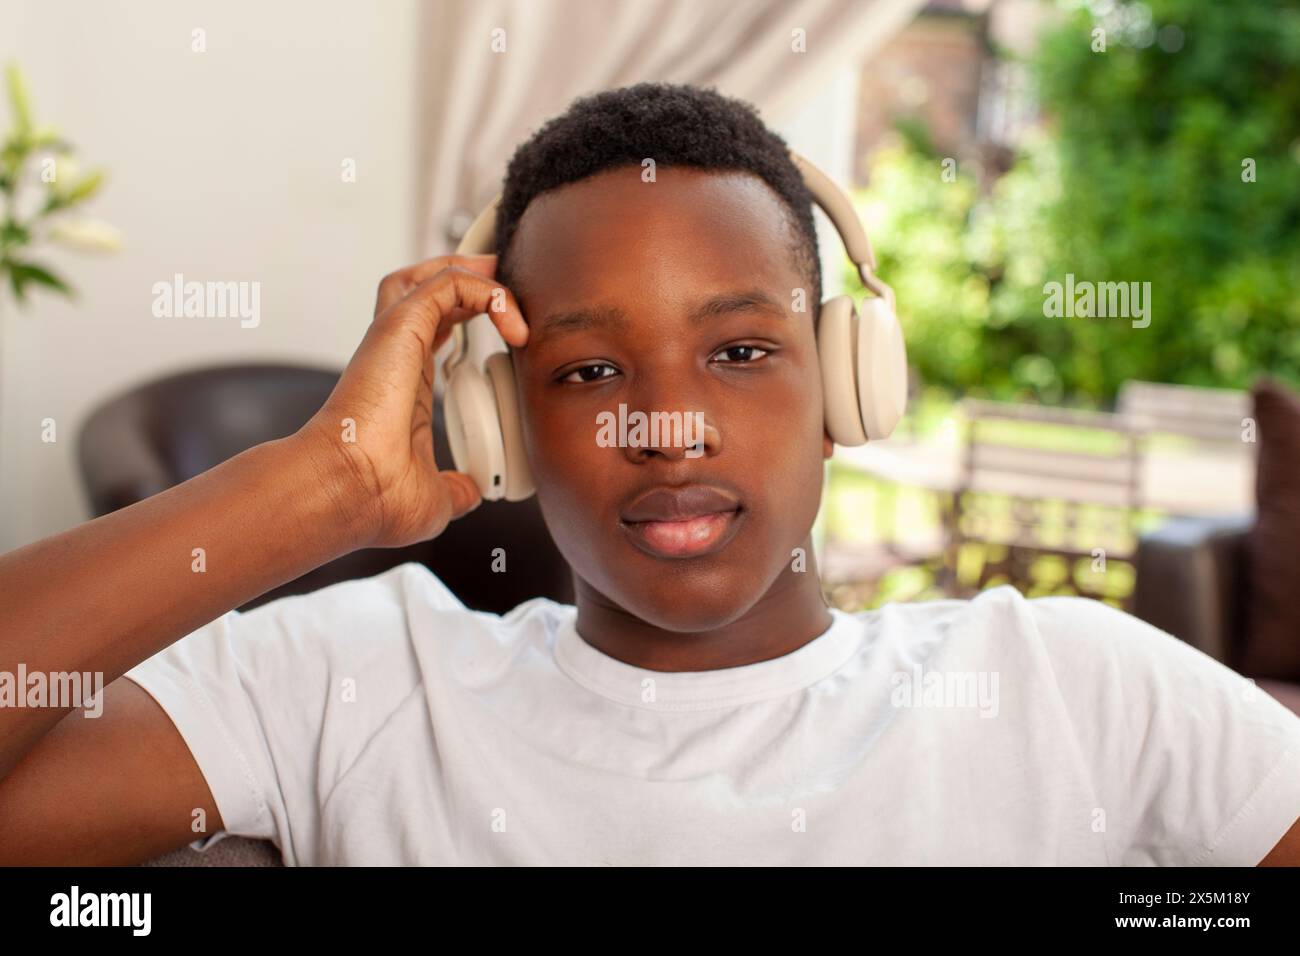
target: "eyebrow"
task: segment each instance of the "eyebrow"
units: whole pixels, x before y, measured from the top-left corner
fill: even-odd
[[[748,311],[763,312],[778,318],[785,318],[789,315],[771,295],[759,288],[745,291],[720,294],[704,301],[693,308],[686,318],[693,325],[698,326],[715,317],[735,312]],[[548,315],[542,322],[539,335],[550,339],[595,328],[611,328],[617,331],[626,330],[627,316],[622,310],[612,306],[595,306]]]

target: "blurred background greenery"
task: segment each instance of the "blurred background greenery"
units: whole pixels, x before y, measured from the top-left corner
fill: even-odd
[[[1247,436],[1248,390],[1265,375],[1300,388],[1300,0],[932,0],[863,76],[865,104],[889,104],[859,148],[855,199],[876,247],[879,274],[895,289],[913,373],[909,413],[890,442],[839,451],[831,466],[826,505],[829,599],[848,609],[930,599],[1011,583],[1028,595],[1085,593],[1122,606],[1135,597],[1138,538],[1175,516],[1237,516],[1254,506],[1254,439]],[[1226,440],[1207,444],[1145,424],[1134,451],[1136,477],[1120,508],[1100,508],[1058,480],[1030,479],[1034,493],[978,491],[969,398],[1047,412],[1011,424],[1014,445],[1069,461],[1122,441],[1138,420],[1133,403],[1144,382],[1239,391],[1166,396],[1185,411],[1212,394]],[[1135,327],[1130,317],[1046,316],[1047,283],[1150,283],[1149,326]],[[1039,547],[1012,546],[1022,565],[1009,576],[1002,572],[1018,514],[1029,508]],[[1074,409],[1094,409],[1112,433],[1092,434],[1069,423]],[[855,296],[866,292],[846,262],[843,280]],[[1087,557],[1094,546],[1108,557],[1098,565]]]
[[[0,279],[20,304],[26,301],[30,287],[41,288],[69,296],[73,294],[72,286],[47,264],[31,257],[47,240],[82,250],[114,251],[120,246],[120,236],[110,224],[78,215],[68,216],[97,194],[105,180],[103,170],[82,171],[74,156],[75,149],[54,125],[36,123],[25,77],[16,62],[5,67],[5,91],[12,123],[7,130],[0,129]]]
[[[1065,4],[1025,60],[1042,119],[1022,139],[1003,173],[961,160],[950,182],[941,177],[942,157],[921,121],[897,116],[895,142],[875,152],[861,201],[879,247],[880,271],[897,291],[911,362],[925,384],[972,396],[1108,407],[1126,379],[1246,389],[1261,372],[1300,386],[1300,6],[1292,0],[1146,0],[1142,3]],[[1045,318],[1043,285],[1071,274],[1078,280],[1151,282],[1152,322],[1137,330],[1124,318]],[[1104,52],[1087,41],[1099,22],[1107,26]]]

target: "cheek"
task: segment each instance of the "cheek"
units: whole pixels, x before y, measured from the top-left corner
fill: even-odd
[[[800,544],[815,518],[820,505],[825,468],[822,412],[820,407],[808,404],[805,394],[791,398],[763,421],[754,423],[740,452],[747,461],[748,484],[764,509],[764,520],[772,547]]]
[[[536,483],[538,500],[557,544],[568,558],[568,545],[578,540],[577,528],[586,528],[600,520],[596,509],[611,495],[609,450],[596,445],[596,426],[557,407],[538,413],[539,402],[528,403],[525,398],[525,409],[520,411],[524,442],[531,470]]]
[[[745,430],[750,442],[761,446],[773,456],[774,470],[789,473],[800,481],[806,478],[805,464],[811,451],[820,462],[824,432],[824,414],[820,371],[816,365],[815,346],[810,346],[796,361],[792,361],[756,395],[754,401],[744,403]]]
[[[547,405],[540,397],[526,396],[522,399],[521,420],[523,439],[529,462],[539,486],[545,483],[567,484],[588,474],[586,463],[595,452],[601,451],[595,443],[596,425],[589,415],[581,414],[561,401]]]
[[[755,509],[762,509],[755,542],[764,553],[752,558],[763,566],[777,567],[789,560],[790,550],[803,545],[819,511],[825,474],[824,421],[819,374],[805,362],[790,368],[764,397],[760,414],[748,418],[732,447],[746,463],[747,486],[755,497]]]

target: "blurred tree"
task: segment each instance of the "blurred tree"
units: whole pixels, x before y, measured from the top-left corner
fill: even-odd
[[[1042,401],[1109,402],[1126,378],[1243,388],[1262,371],[1300,385],[1300,4],[1294,0],[1147,0],[1143,3],[1099,1],[1070,11],[1043,37],[1032,65],[1046,122],[1040,136],[1028,138],[1011,170],[983,197],[966,169],[944,178],[939,157],[928,155],[924,137],[904,127],[903,145],[878,154],[864,201],[881,249],[881,274],[896,288],[913,362],[928,382],[1003,397],[1034,397]],[[1064,282],[1068,273],[1078,281],[1151,283],[1151,325],[1137,329],[1125,318],[1045,317],[1045,282]],[[1097,29],[1104,30],[1105,50],[1099,50]]]

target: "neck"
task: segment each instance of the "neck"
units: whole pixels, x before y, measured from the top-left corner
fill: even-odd
[[[787,655],[826,632],[833,620],[823,595],[809,537],[803,545],[808,568],[798,573],[786,566],[767,592],[738,619],[712,630],[684,633],[665,630],[646,622],[623,609],[575,575],[574,580],[577,614],[576,629],[585,642],[608,656],[633,666],[665,672],[710,670],[742,666]]]

